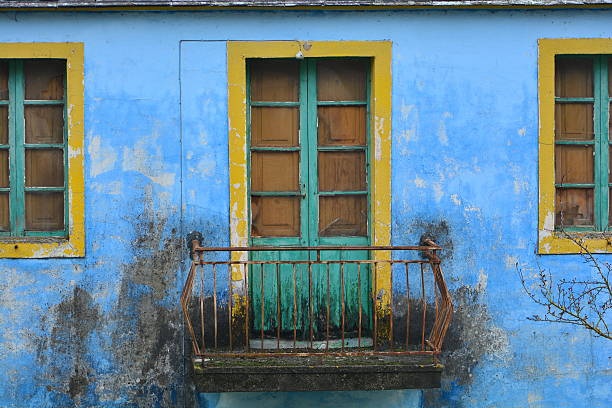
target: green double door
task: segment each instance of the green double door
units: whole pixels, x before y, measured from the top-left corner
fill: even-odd
[[[248,95],[250,202],[250,243],[254,246],[368,246],[370,233],[369,142],[370,59],[255,59],[248,61]],[[252,265],[249,271],[249,283],[253,336],[260,335],[262,327],[266,336],[275,336],[280,329],[283,338],[293,338],[294,332],[300,340],[325,338],[329,327],[330,337],[338,335],[344,325],[345,337],[356,336],[360,320],[365,336],[371,321],[370,294],[371,280],[368,266],[350,264],[282,264]],[[368,260],[368,251],[339,250],[305,251],[252,251],[251,259],[257,261]]]

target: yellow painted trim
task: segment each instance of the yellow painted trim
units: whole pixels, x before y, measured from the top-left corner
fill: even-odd
[[[3,237],[0,241],[0,258],[40,258],[63,257],[81,257],[85,255],[84,193],[84,48],[82,43],[2,43],[0,47],[0,59],[19,59],[46,58],[65,59],[67,63],[67,99],[68,163],[69,235],[67,239],[30,237],[15,239],[8,237]]]
[[[248,182],[247,167],[246,66],[246,58],[293,58],[300,50],[305,57],[368,57],[372,59],[371,136],[372,143],[371,154],[371,180],[373,181],[371,189],[372,217],[372,245],[389,245],[391,240],[391,65],[392,43],[388,41],[308,41],[309,47],[304,47],[304,41],[228,41],[227,46],[229,130],[230,193],[230,241],[232,246],[248,246],[248,197],[247,190]],[[390,302],[391,278],[390,269],[387,265],[378,269],[376,287],[382,295],[382,304],[386,310]],[[376,253],[376,259],[389,259],[390,253]]]
[[[555,225],[554,146],[554,63],[555,55],[566,54],[612,54],[612,39],[540,39],[538,43],[539,49],[538,59],[539,115],[540,124],[539,133],[539,201],[538,234],[538,253],[543,254],[559,254],[580,253],[580,248],[573,242],[554,230]],[[600,236],[595,233],[572,233],[572,235],[583,239],[586,246],[591,252],[612,252],[612,237]]]

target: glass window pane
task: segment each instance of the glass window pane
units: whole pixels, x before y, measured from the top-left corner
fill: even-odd
[[[327,237],[350,236],[367,236],[367,199],[365,195],[359,195],[357,196],[321,196],[319,203],[319,235]]]
[[[594,161],[592,146],[558,145],[555,148],[555,183],[562,183],[592,184],[594,179],[593,163]]]
[[[343,151],[341,152],[318,152],[319,163],[318,166],[319,191],[366,191],[365,151]]]
[[[270,192],[299,191],[299,152],[253,152],[251,166],[251,189],[255,192]]]
[[[9,201],[9,193],[5,192],[0,192],[0,231],[10,231],[10,224]]]
[[[25,86],[25,99],[30,100],[62,100],[64,96],[64,77],[66,70],[65,61],[33,60],[24,62]]]
[[[555,136],[557,140],[593,140],[594,136],[593,123],[593,104],[589,103],[557,103],[555,106]]]
[[[0,61],[0,100],[8,100],[9,96],[8,85],[8,61]]]
[[[56,231],[64,229],[64,196],[63,192],[36,193],[26,192],[25,202],[26,218],[26,230],[31,231]]]
[[[365,101],[367,97],[366,94],[366,77],[369,61],[365,60],[332,60],[322,60],[317,63],[317,93],[319,101]]]
[[[586,58],[557,58],[555,66],[555,96],[560,97],[593,97],[593,63],[592,59]]]
[[[318,108],[318,142],[319,146],[365,146],[366,142],[366,106],[323,106]]]
[[[251,145],[257,147],[294,147],[299,145],[299,108],[273,107],[251,107]]]
[[[59,149],[26,149],[25,154],[25,178],[26,186],[31,187],[64,187],[64,171],[63,150]]]
[[[5,187],[3,188],[9,187],[9,151],[6,149],[0,149],[0,187]]]
[[[8,106],[0,106],[0,144],[8,144]]]
[[[251,100],[261,102],[295,102],[299,101],[299,62],[296,60],[286,60],[263,59],[259,60],[251,60],[249,64],[250,71],[251,93]]]
[[[300,235],[300,197],[260,197],[252,196],[251,201],[252,237],[295,237]]]
[[[556,227],[587,226],[593,226],[594,222],[593,213],[594,213],[593,196],[593,189],[589,188],[556,188],[556,200],[555,209],[556,213],[555,222]]]
[[[64,110],[63,106],[25,106],[25,137],[26,143],[33,144],[63,144],[63,130],[64,122],[63,118]]]

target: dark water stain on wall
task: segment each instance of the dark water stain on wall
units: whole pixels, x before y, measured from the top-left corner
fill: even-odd
[[[41,336],[37,341],[37,357],[39,365],[45,368],[41,377],[37,379],[40,385],[53,395],[51,399],[58,402],[66,400],[67,396],[77,405],[81,405],[81,399],[86,396],[88,385],[95,381],[95,373],[87,358],[89,336],[101,326],[102,315],[99,308],[88,291],[80,286],[75,286],[71,293],[65,297],[48,315],[43,321],[43,326],[53,322],[48,336]]]
[[[507,334],[499,328],[494,326],[484,296],[486,285],[479,284],[475,286],[462,285],[450,291],[454,307],[453,319],[443,345],[441,360],[445,367],[442,379],[442,389],[424,390],[424,407],[435,407],[448,406],[448,392],[454,387],[469,387],[473,380],[473,371],[484,358],[493,355],[504,356],[508,343]],[[443,248],[439,254],[442,261],[442,269],[448,283],[454,280],[453,265],[456,242],[453,238],[452,223],[443,219],[438,220],[417,220],[405,229],[406,233],[416,239],[422,244],[425,239],[430,239]],[[416,334],[420,334],[420,324],[422,320],[423,305],[417,299],[410,301],[412,314],[410,332],[410,344],[418,344],[420,340]],[[406,326],[405,316],[407,308],[406,300],[398,295],[395,307],[394,325],[398,338],[405,340]],[[428,302],[425,320],[428,328],[433,324],[435,307],[433,302]],[[460,401],[451,401],[453,406],[460,406]]]
[[[446,366],[443,372],[442,389],[424,391],[424,407],[434,407],[447,406],[446,395],[453,387],[469,387],[473,380],[473,371],[485,357],[495,355],[504,359],[508,345],[508,336],[502,329],[494,326],[486,304],[482,298],[484,288],[478,286],[474,288],[467,286],[462,286],[451,292],[455,311],[452,322],[446,337],[443,347],[442,363]],[[452,401],[454,406],[462,407],[459,401]]]
[[[42,374],[38,380],[52,395],[52,406],[88,406],[100,403],[122,401],[125,405],[141,407],[170,407],[192,405],[192,394],[182,392],[191,385],[184,378],[183,343],[184,339],[181,314],[178,305],[178,277],[182,260],[186,256],[178,230],[178,222],[171,221],[165,212],[154,211],[149,194],[145,194],[144,207],[133,221],[135,233],[131,246],[134,261],[114,271],[120,280],[116,302],[108,313],[103,313],[89,292],[79,285],[59,304],[41,325],[52,327],[44,331],[36,343],[39,366]],[[99,361],[100,355],[111,360],[104,362],[104,372],[95,372],[92,361]],[[96,343],[90,342],[94,331],[99,335]]]
[[[135,256],[134,262],[123,266],[118,301],[109,317],[114,327],[111,334],[113,358],[118,370],[108,386],[137,406],[150,406],[169,407],[182,404],[181,397],[183,363],[182,324],[178,305],[177,276],[184,253],[177,228],[169,228],[167,216],[154,210],[149,202],[145,199],[145,208],[135,221],[136,236],[132,243],[132,251]]]
[[[433,241],[442,248],[438,255],[442,260],[451,259],[454,251],[454,245],[449,224],[445,219],[432,221],[417,220],[411,224],[408,229],[408,233],[413,236],[418,237],[418,245],[424,245],[426,240],[431,240]]]

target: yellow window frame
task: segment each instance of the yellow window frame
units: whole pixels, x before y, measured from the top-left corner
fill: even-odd
[[[388,246],[391,240],[391,65],[392,43],[388,41],[227,41],[227,48],[229,137],[230,219],[230,241],[232,246],[239,247],[248,246],[249,222],[247,157],[248,153],[247,138],[247,89],[246,60],[250,58],[295,58],[301,54],[304,58],[315,57],[367,57],[372,59],[371,92],[370,106],[371,110],[371,183],[370,189],[372,208],[371,240],[373,245]],[[377,286],[383,295],[382,305],[389,305],[391,284],[390,268],[382,268],[377,274]],[[232,279],[238,281],[244,279],[240,269],[234,269]],[[376,251],[375,259],[388,259],[390,254],[383,251]]]
[[[555,171],[554,164],[555,160],[554,151],[555,146],[554,121],[555,57],[559,55],[586,54],[612,54],[612,39],[588,39],[539,39],[538,44],[538,83],[539,105],[539,203],[538,226],[538,253],[543,254],[563,254],[580,253],[581,249],[572,239],[579,239],[588,250],[594,252],[612,252],[612,235],[604,232],[573,232],[569,233],[555,230]]]
[[[68,147],[67,151],[68,163],[68,236],[64,238],[36,237],[3,237],[0,241],[0,258],[40,258],[63,257],[81,257],[85,255],[84,190],[84,43],[1,43],[0,48],[0,59],[62,59],[66,61],[67,71],[66,81],[67,85],[66,98],[68,116],[66,122],[68,137]]]

